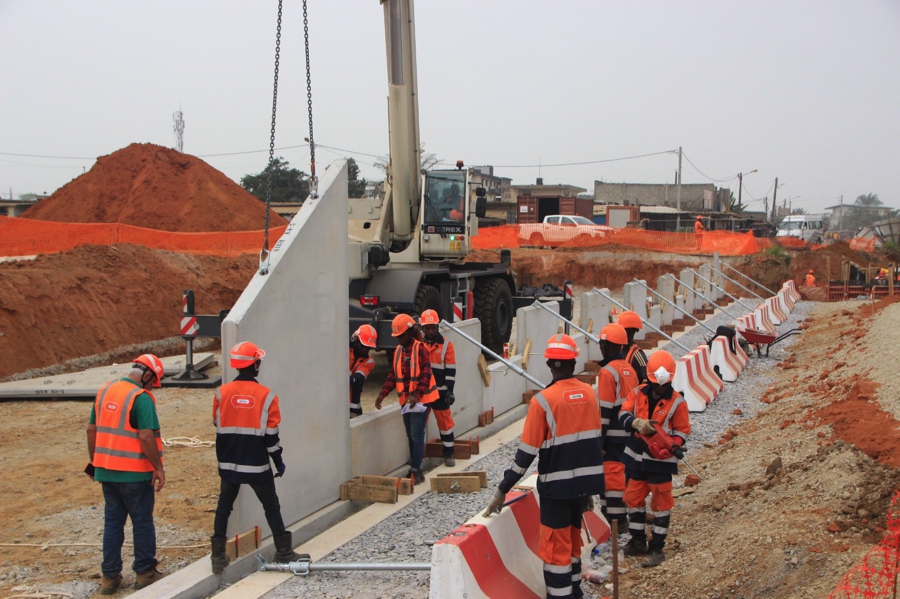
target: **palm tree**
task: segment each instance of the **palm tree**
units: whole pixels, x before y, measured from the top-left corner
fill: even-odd
[[[882,205],[882,201],[879,199],[877,194],[870,193],[858,196],[855,201],[855,204],[863,206],[878,206]]]

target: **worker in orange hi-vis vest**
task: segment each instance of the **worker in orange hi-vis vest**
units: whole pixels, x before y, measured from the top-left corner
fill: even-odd
[[[634,338],[637,332],[643,328],[642,319],[635,311],[624,311],[618,318],[616,322],[624,328],[628,337],[628,347],[625,359],[635,370],[639,383],[646,383],[646,371],[647,357],[644,351],[635,343]]]
[[[603,356],[597,381],[597,391],[603,428],[603,452],[605,492],[601,497],[601,509],[607,521],[618,520],[620,532],[624,533],[628,524],[626,507],[623,498],[626,487],[625,465],[622,460],[629,435],[618,422],[618,415],[622,405],[629,394],[639,383],[635,370],[625,359],[624,351],[627,346],[627,334],[620,324],[608,324],[601,330],[599,345]]]
[[[349,352],[350,418],[362,415],[361,396],[363,385],[375,366],[374,360],[370,355],[370,349],[377,347],[377,332],[372,325],[364,324],[359,327],[350,338]]]
[[[121,551],[124,541],[124,528],[127,518],[131,518],[134,540],[134,559],[132,568],[136,573],[135,588],[143,588],[166,576],[157,570],[155,528],[153,518],[155,494],[162,490],[166,481],[162,455],[162,445],[155,398],[149,389],[160,387],[164,368],[159,358],[151,354],[144,354],[135,359],[129,373],[124,377],[103,386],[96,397],[87,428],[87,439],[90,462],[84,472],[102,485],[105,507],[101,572],[101,595],[115,594],[122,583],[122,562]]]
[[[407,314],[400,314],[392,320],[392,336],[397,338],[398,346],[394,354],[393,365],[375,402],[376,409],[380,410],[385,397],[396,388],[410,452],[410,469],[407,476],[413,477],[415,483],[423,483],[425,479],[421,467],[424,456],[425,440],[425,429],[430,408],[440,397],[431,368],[431,357],[421,333],[412,317]]]
[[[455,352],[453,343],[442,336],[439,331],[440,318],[436,311],[430,309],[424,311],[420,317],[425,345],[429,350],[432,373],[439,392],[440,398],[431,405],[438,427],[441,441],[445,465],[449,467],[455,466],[454,449],[454,429],[455,423],[452,417],[451,407],[455,401],[454,392],[456,368]]]
[[[675,360],[666,350],[657,350],[650,358],[648,364],[648,383],[632,391],[619,413],[620,424],[631,434],[624,457],[628,481],[624,499],[628,509],[630,540],[623,549],[627,556],[648,555],[641,567],[656,567],[665,560],[664,547],[670,522],[670,511],[674,506],[672,478],[678,471],[677,449],[682,448],[686,442],[691,429],[687,404],[681,395],[671,387],[675,371]],[[646,498],[651,495],[650,507],[654,514],[651,539],[648,545],[646,533]]]
[[[810,269],[805,277],[805,286],[810,287],[816,287],[816,278],[814,272],[814,270]]]
[[[271,530],[276,551],[273,559],[279,563],[288,563],[309,556],[293,552],[292,534],[284,525],[274,479],[283,475],[286,469],[280,444],[279,427],[281,419],[279,399],[273,391],[259,383],[257,379],[265,352],[252,342],[244,341],[235,345],[229,352],[229,365],[239,372],[234,380],[216,389],[213,405],[213,419],[216,426],[216,454],[220,479],[220,492],[215,512],[211,559],[213,574],[221,573],[230,561],[226,551],[228,521],[242,484],[249,485],[262,505],[266,520]],[[272,463],[277,471],[273,474]]]
[[[550,384],[530,400],[521,440],[511,468],[507,470],[483,516],[487,517],[502,509],[506,495],[528,470],[534,459],[538,457],[537,489],[540,497],[540,540],[538,546],[538,556],[544,563],[543,572],[548,598],[576,598],[585,596],[581,589],[581,525],[584,512],[594,509],[592,495],[603,494],[602,426],[597,398],[591,386],[574,378],[578,346],[569,335],[559,334],[549,338],[544,356],[553,378]]]
[[[705,232],[705,228],[702,221],[702,216],[698,215],[695,222],[694,227],[695,234],[701,234]]]

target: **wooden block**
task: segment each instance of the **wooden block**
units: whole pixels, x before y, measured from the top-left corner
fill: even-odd
[[[259,546],[259,527],[254,527],[254,529],[241,533],[230,539],[226,543],[226,554],[232,559],[249,554],[256,550]]]
[[[516,355],[517,345],[517,341],[513,341],[509,343],[509,356],[511,357]]]
[[[494,410],[493,409],[486,411],[478,416],[478,422],[480,427],[483,427],[493,423]]]
[[[482,488],[478,476],[464,476],[460,473],[454,476],[440,477],[434,477],[430,478],[431,490],[434,493],[468,493],[477,492]]]
[[[534,390],[529,390],[523,393],[522,399],[522,403],[527,404],[529,403],[532,397],[541,391],[536,389]]]
[[[527,372],[528,366],[532,345],[532,341],[529,337],[526,341],[523,353],[521,368]]]
[[[479,481],[481,488],[487,488],[487,478],[486,471],[467,471],[456,473],[445,473],[437,474],[437,477],[443,477],[466,476],[477,477]]]
[[[479,371],[485,387],[489,387],[491,382],[491,376],[488,370],[487,364],[483,354],[479,354],[477,363]]]
[[[589,372],[596,373],[600,371],[601,369],[599,362],[595,361],[587,361],[584,365],[584,371]]]
[[[586,329],[589,332],[587,333],[592,333],[593,331],[593,320],[591,317],[588,321],[588,323]]]
[[[371,502],[390,503],[396,503],[399,495],[397,486],[389,487],[356,484],[348,486],[348,491],[349,499]]]
[[[592,385],[597,381],[597,374],[591,373],[582,373],[574,375],[577,380]]]
[[[408,478],[363,475],[360,479],[361,484],[373,486],[392,487],[396,487],[400,495],[412,495],[412,484]]]
[[[476,455],[480,454],[480,437],[477,437],[474,439],[469,438],[470,450],[471,455]]]
[[[438,439],[426,441],[425,452],[425,457],[438,458],[444,458],[442,442]],[[454,457],[458,459],[469,459],[471,455],[470,441],[466,440],[456,440],[454,444]]]

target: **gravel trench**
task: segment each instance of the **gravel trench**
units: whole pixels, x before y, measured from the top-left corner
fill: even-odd
[[[473,494],[441,495],[427,493],[390,517],[325,557],[324,562],[430,562],[433,542],[442,538],[474,515],[488,503],[505,470],[511,464],[518,442],[514,441],[481,458],[466,469],[487,470],[489,487]],[[689,451],[718,440],[724,431],[741,420],[753,417],[764,405],[759,400],[766,388],[774,379],[770,374],[775,363],[787,356],[789,347],[796,337],[790,337],[771,348],[769,359],[759,359],[754,354],[738,381],[726,384],[723,392],[704,412],[691,414],[692,432],[687,445]],[[307,577],[294,577],[265,595],[266,599],[307,597],[377,599],[427,597],[429,592],[429,573],[422,572],[373,572],[315,573]],[[611,568],[609,548],[604,545],[584,563],[584,570],[594,569],[607,574]],[[780,334],[796,327],[807,315],[810,303],[801,301],[778,329]],[[697,326],[677,340],[692,349],[706,340],[710,333],[702,326]],[[609,591],[600,585],[584,583],[585,596],[598,599]],[[732,318],[721,312],[703,322],[714,330],[718,325],[731,323]],[[677,358],[686,352],[670,342],[665,348]],[[747,311],[733,303],[727,310],[738,317]],[[675,479],[675,488],[681,487],[683,475]],[[672,515],[677,520],[678,500]],[[536,462],[526,476],[533,472]],[[741,415],[733,414],[739,408]]]

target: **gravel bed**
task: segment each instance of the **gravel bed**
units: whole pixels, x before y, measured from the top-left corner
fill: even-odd
[[[442,538],[486,506],[502,476],[511,463],[518,443],[518,439],[501,447],[465,468],[488,471],[488,488],[472,494],[446,495],[427,493],[379,524],[339,548],[323,559],[329,562],[430,562],[433,542]],[[265,595],[266,599],[305,597],[378,599],[428,597],[430,575],[425,571],[411,572],[372,572],[316,573],[306,577],[294,577]],[[688,443],[689,452],[707,442],[716,442],[723,432],[733,425],[756,414],[763,405],[759,400],[766,387],[773,382],[770,372],[777,361],[785,358],[795,337],[791,337],[771,348],[769,359],[759,359],[754,354],[738,381],[726,384],[723,392],[704,412],[691,414],[692,433]],[[605,545],[585,562],[584,568],[609,573],[611,558],[609,548]],[[810,302],[798,302],[786,323],[777,327],[781,333],[795,327],[807,316]],[[704,327],[697,326],[677,340],[692,349],[706,340],[709,333]],[[600,598],[605,592],[601,586],[585,582],[583,588],[587,598]],[[703,322],[712,327],[732,322],[732,317],[721,312]],[[668,349],[676,358],[684,354],[684,350],[670,343]],[[747,311],[733,303],[728,310],[737,317]],[[532,474],[537,463],[536,459],[526,476]],[[734,415],[736,407],[742,411],[741,415]],[[675,487],[681,485],[679,476]]]

